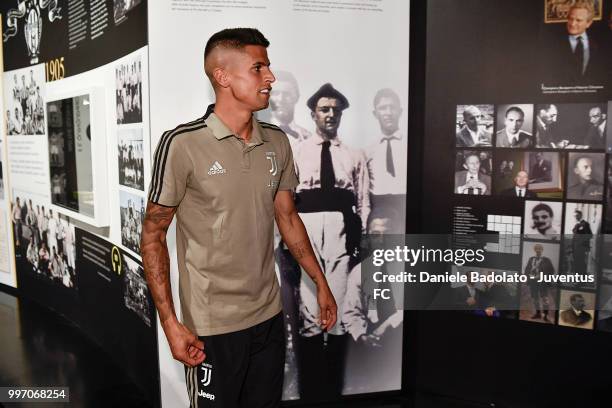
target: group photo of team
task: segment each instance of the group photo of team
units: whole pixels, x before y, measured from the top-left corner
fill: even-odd
[[[14,199],[11,203],[11,215],[16,252],[26,259],[34,273],[43,278],[68,288],[75,288],[76,265],[75,230],[74,225],[70,222],[70,218],[42,205],[25,195],[14,192]]]
[[[334,83],[318,83],[311,95],[301,95],[299,81],[290,71],[274,70],[275,79],[268,109],[257,114],[264,128],[280,128],[287,136],[291,145],[299,184],[296,189],[297,207],[339,307],[337,324],[327,335],[327,349],[323,343],[323,333],[316,323],[318,312],[315,289],[310,279],[295,262],[286,247],[277,235],[275,255],[280,276],[287,340],[284,399],[328,397],[393,388],[400,375],[401,366],[395,357],[401,350],[403,314],[397,312],[396,302],[402,310],[403,293],[396,294],[396,301],[377,314],[367,310],[371,300],[360,285],[362,253],[361,242],[362,234],[403,233],[405,226],[405,191],[407,168],[407,134],[399,127],[406,119],[399,94],[391,88],[382,88],[371,95],[372,118],[378,130],[367,149],[356,147],[343,138],[343,112],[349,109],[352,102]],[[311,114],[311,121],[298,119],[295,111],[303,103]],[[313,373],[327,369],[335,380],[330,382]],[[329,210],[317,204],[337,202],[344,208]],[[334,236],[334,242],[323,244],[328,236]],[[373,369],[382,365],[387,368],[383,371]],[[329,144],[321,144],[321,140],[330,140]]]
[[[142,62],[140,56],[130,61],[119,64],[115,69],[116,90],[116,106],[117,124],[121,124],[138,123],[142,122]]]
[[[122,273],[124,277],[124,303],[126,307],[137,315],[147,326],[151,327],[151,305],[149,299],[149,290],[145,280],[143,268],[134,260],[125,254],[122,254]]]
[[[121,244],[137,254],[140,254],[140,241],[145,210],[145,203],[144,198],[122,190],[120,190],[120,209],[121,231]]]
[[[40,66],[13,71],[12,76],[12,81],[5,82],[4,87],[5,97],[4,97],[6,113],[5,119],[7,135],[42,135],[46,133],[45,114],[45,99],[44,90],[45,82],[43,65]]]
[[[144,191],[144,167],[143,160],[144,156],[143,149],[143,140],[142,129],[124,129],[120,128],[118,131],[118,155],[119,177],[119,184],[139,190]]]

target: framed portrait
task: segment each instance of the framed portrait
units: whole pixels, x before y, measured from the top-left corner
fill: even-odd
[[[562,23],[567,22],[569,11],[574,4],[578,2],[577,0],[544,0],[545,12],[545,23]],[[602,20],[602,4],[603,0],[586,0],[586,2],[590,2],[593,6],[595,12],[593,20]]]
[[[529,189],[538,192],[559,192],[563,191],[563,169],[562,165],[563,161],[559,154],[555,152],[526,152],[524,158],[525,162],[524,167],[529,173]]]
[[[51,96],[46,104],[47,122],[47,140],[49,179],[49,195],[52,206],[73,218],[97,227],[108,226],[108,204],[104,202],[107,194],[106,143],[104,109],[104,92],[98,88],[89,88]]]

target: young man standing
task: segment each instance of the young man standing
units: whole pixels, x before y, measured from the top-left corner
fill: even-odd
[[[320,309],[319,323],[324,330],[332,329],[336,321],[336,303],[315,257],[304,227],[294,206],[293,191],[297,184],[291,149],[286,135],[276,126],[254,120],[253,112],[267,108],[274,78],[267,54],[268,40],[256,29],[237,28],[220,31],[210,38],[204,52],[205,71],[215,91],[216,104],[209,107],[204,117],[179,126],[163,135],[156,150],[141,245],[146,277],[174,358],[186,365],[186,380],[191,406],[246,407],[275,407],[280,405],[285,348],[279,288],[274,270],[273,247],[273,222],[275,218],[282,236],[292,254],[316,284],[318,305]],[[171,294],[166,233],[175,213],[177,220],[177,249],[182,322],[177,319]]]

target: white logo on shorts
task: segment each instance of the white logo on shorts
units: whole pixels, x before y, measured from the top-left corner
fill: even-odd
[[[200,367],[203,372],[203,375],[201,380],[200,380],[204,387],[208,386],[210,384],[212,375],[212,365],[206,363],[202,363],[201,367]],[[213,398],[214,400],[214,395]]]

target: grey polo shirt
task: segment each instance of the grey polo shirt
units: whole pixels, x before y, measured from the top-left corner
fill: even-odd
[[[273,249],[274,198],[278,190],[293,190],[297,185],[291,148],[286,135],[277,127],[254,119],[251,140],[247,143],[235,136],[210,109],[203,118],[184,124],[164,133],[156,149],[151,185],[149,191],[149,201],[160,205],[176,207],[176,233],[180,297],[183,321],[186,326],[200,336],[215,335],[245,329],[271,318],[281,310],[279,286],[275,275]]]

